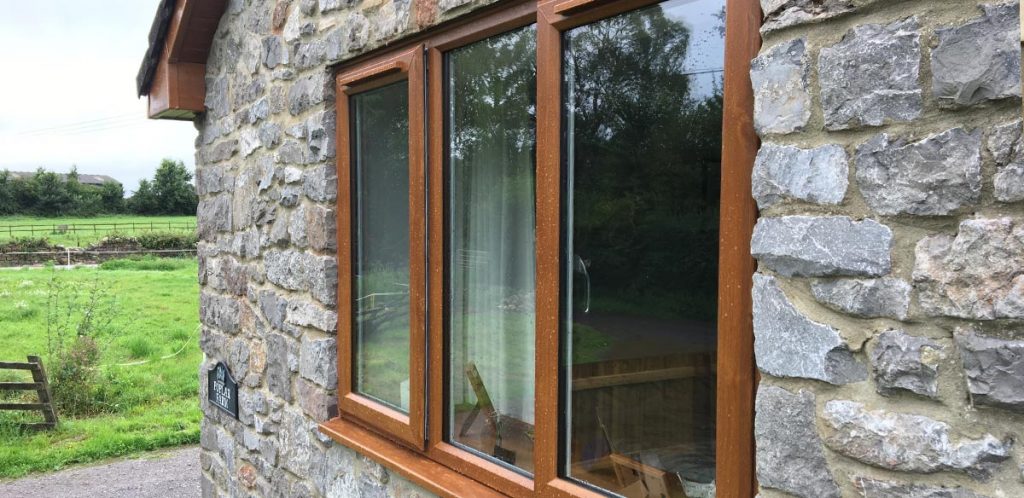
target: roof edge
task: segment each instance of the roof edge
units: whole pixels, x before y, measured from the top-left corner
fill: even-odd
[[[136,81],[138,96],[148,95],[150,87],[162,54],[167,36],[176,6],[176,0],[161,0],[151,26],[148,38],[149,44],[136,77]]]

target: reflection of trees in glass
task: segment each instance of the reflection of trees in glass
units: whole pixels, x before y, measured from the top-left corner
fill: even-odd
[[[452,240],[458,241],[459,253],[454,255],[453,265],[465,267],[476,265],[490,266],[492,271],[471,272],[475,292],[485,292],[488,286],[498,287],[492,291],[503,295],[503,288],[513,287],[524,293],[532,292],[533,274],[523,275],[523,267],[533,265],[532,236],[534,201],[536,60],[535,52],[536,38],[534,25],[480,41],[449,53],[448,67],[451,101],[449,105],[449,140],[451,205],[458,213],[452,221]],[[528,241],[519,240],[528,235]]]
[[[495,158],[495,154],[507,160],[509,165],[522,165],[522,154],[533,154],[535,139],[534,125],[536,85],[535,50],[536,39],[534,26],[525,28],[483,40],[452,52],[450,57],[457,62],[451,72],[449,95],[458,96],[457,105],[451,106],[451,129],[449,146],[452,159],[472,164],[478,157]],[[510,124],[523,124],[528,115],[528,126],[510,126]]]
[[[409,378],[409,263],[408,90],[407,82],[403,81],[365,92],[351,97],[355,165],[353,179],[355,196],[355,273],[356,343],[357,357],[356,386],[359,391],[404,410],[402,383]]]
[[[529,472],[532,468],[532,441],[528,435],[533,422],[534,390],[534,227],[535,103],[535,28],[531,26],[485,39],[446,54],[448,150],[449,228],[449,356],[450,387],[449,396],[451,439]],[[488,422],[471,417],[473,405],[487,397],[491,401],[480,407]]]
[[[403,81],[353,96],[350,101],[353,108],[356,169],[354,177],[358,201],[357,212],[359,237],[357,237],[361,271],[390,271],[408,267],[408,89],[407,82]]]
[[[566,37],[567,97],[574,169],[574,250],[587,261],[594,279],[595,306],[637,308],[639,312],[707,319],[714,318],[714,292],[717,280],[717,229],[719,190],[722,98],[719,84],[711,97],[694,97],[695,76],[687,74],[683,63],[694,37],[687,25],[668,18],[660,7],[651,7],[572,30]]]

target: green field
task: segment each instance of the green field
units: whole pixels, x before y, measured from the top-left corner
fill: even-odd
[[[193,260],[152,260],[134,261],[111,261],[98,268],[0,270],[0,361],[24,361],[27,354],[40,355],[47,363],[48,298],[52,298],[54,282],[68,289],[87,290],[94,287],[109,291],[114,317],[109,327],[94,338],[101,351],[96,414],[79,418],[62,417],[58,430],[39,432],[22,432],[15,422],[39,422],[42,416],[37,412],[0,412],[0,478],[18,477],[27,473],[57,469],[69,464],[93,461],[162,447],[198,442],[200,414],[198,406],[197,370],[202,358],[198,345],[198,304],[197,263]],[[0,381],[29,381],[26,371],[0,371]]]
[[[46,238],[53,244],[71,247],[85,247],[98,241],[113,231],[129,235],[135,231],[178,232],[189,231],[181,226],[188,224],[194,226],[196,222],[195,216],[156,216],[112,215],[91,217],[67,217],[53,218],[26,216],[8,216],[0,217],[0,243],[19,238]],[[59,229],[60,225],[68,225],[69,229],[74,226],[77,230],[60,233]],[[26,226],[35,225],[31,228]]]

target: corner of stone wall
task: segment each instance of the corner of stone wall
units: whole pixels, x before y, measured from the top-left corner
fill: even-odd
[[[320,434],[316,425],[337,413],[336,330],[336,236],[335,101],[332,65],[483,5],[479,0],[372,0],[356,4],[345,0],[232,0],[221,20],[207,63],[206,112],[197,118],[196,184],[200,200],[198,211],[201,344],[206,359],[200,368],[202,489],[204,496],[428,496],[424,491]],[[217,361],[224,361],[239,381],[239,420],[206,403],[205,375]]]
[[[752,239],[752,253],[760,262],[753,289],[756,362],[762,376],[756,403],[757,474],[763,497],[1024,497],[1024,451],[1017,442],[1024,434],[1024,143],[1021,131],[1021,55],[1019,12],[1017,2],[973,1],[952,2],[864,0],[760,0],[765,14],[763,50],[750,71],[755,91],[755,125],[763,141],[753,172],[753,193],[762,212]]]

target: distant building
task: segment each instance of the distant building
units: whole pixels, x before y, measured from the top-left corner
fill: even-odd
[[[112,182],[120,184],[120,182],[110,176],[104,175],[96,175],[79,173],[78,178],[79,184],[100,186],[108,182]],[[9,171],[11,178],[26,180],[30,179],[35,176],[36,172],[27,172]],[[58,173],[58,176],[66,182],[67,174],[62,173]]]

